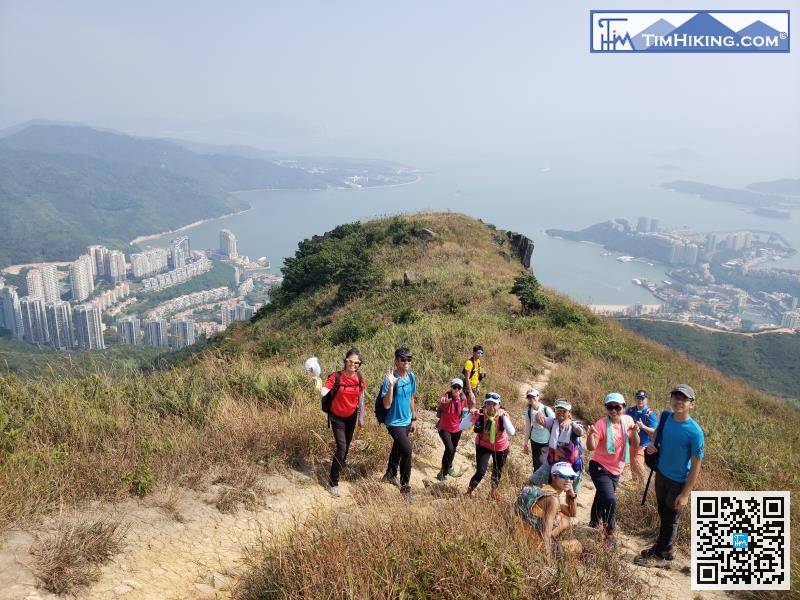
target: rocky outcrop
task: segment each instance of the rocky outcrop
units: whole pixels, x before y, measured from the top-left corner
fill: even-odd
[[[506,234],[512,249],[526,268],[530,268],[531,264],[531,259],[534,248],[534,242],[529,238],[521,234],[509,231]]]

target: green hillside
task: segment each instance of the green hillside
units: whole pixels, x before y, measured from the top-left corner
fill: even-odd
[[[129,249],[128,242],[137,236],[175,228],[200,219],[217,216],[246,208],[247,204],[233,196],[220,191],[212,191],[195,181],[168,171],[149,167],[137,167],[104,161],[86,156],[0,149],[0,222],[9,224],[0,237],[0,266],[28,262],[77,258],[89,244],[104,243],[112,247]]]
[[[751,336],[720,332],[711,332],[692,326],[648,319],[621,319],[621,324],[632,331],[685,354],[720,371],[730,377],[740,379],[760,390],[795,400],[800,400],[800,334],[780,333],[765,333]]]
[[[326,372],[337,367],[346,348],[356,344],[362,352],[369,398],[373,396],[398,344],[413,349],[419,401],[431,408],[475,342],[486,347],[487,387],[500,392],[515,421],[522,422],[518,383],[535,380],[547,358],[557,363],[545,393],[547,404],[565,396],[583,420],[601,416],[601,397],[610,390],[649,389],[654,408],[662,409],[675,382],[688,382],[698,391],[696,417],[706,432],[706,455],[699,488],[800,490],[800,470],[792,450],[800,445],[800,413],[783,402],[664,348],[537,286],[517,259],[504,232],[454,213],[422,215],[340,226],[326,235],[301,242],[296,256],[286,264],[283,288],[251,323],[233,326],[207,346],[160,372],[119,377],[99,373],[89,377],[28,381],[0,375],[0,524],[7,527],[86,500],[147,496],[166,484],[197,486],[211,476],[245,490],[256,472],[298,469],[313,474],[330,458],[331,440],[312,383],[302,369],[304,359],[317,355]],[[381,589],[381,596],[441,597],[441,577],[447,577],[449,597],[535,597],[546,588],[548,598],[571,598],[607,585],[610,597],[629,597],[634,582],[623,564],[595,545],[580,566],[562,559],[549,563],[526,542],[511,511],[481,499],[462,517],[435,514],[434,497],[421,488],[411,504],[388,502],[376,482],[388,452],[388,437],[370,413],[348,460],[360,525],[347,528],[337,514],[324,515],[280,552],[267,551],[241,597],[313,596],[339,566],[348,565],[350,597],[370,597],[370,590]],[[629,532],[653,531],[656,521],[654,502],[640,508],[638,490],[629,487],[620,491],[619,525]],[[485,586],[459,575],[459,560],[468,554],[487,566]],[[505,498],[514,497],[526,474],[513,464],[503,482]],[[800,505],[792,506],[794,565],[798,565]],[[417,447],[416,460],[437,460],[438,448]],[[347,542],[331,546],[329,536],[347,534]],[[689,518],[682,520],[681,543],[686,544]],[[373,569],[371,547],[385,562]],[[375,539],[391,523],[392,537]],[[322,553],[335,550],[336,561]]]

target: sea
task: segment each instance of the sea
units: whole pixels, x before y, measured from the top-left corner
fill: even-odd
[[[220,228],[229,228],[237,236],[239,253],[255,259],[266,255],[277,275],[285,258],[293,255],[300,240],[329,230],[341,223],[391,215],[429,211],[463,213],[504,229],[523,233],[535,242],[531,269],[542,284],[585,304],[647,304],[659,302],[647,290],[631,282],[635,277],[658,281],[666,279],[666,267],[637,261],[619,262],[617,256],[596,245],[551,238],[544,233],[549,228],[578,229],[613,218],[627,218],[635,223],[640,216],[658,219],[662,228],[687,227],[697,232],[720,231],[747,228],[774,231],[783,235],[794,247],[800,249],[800,211],[793,211],[791,220],[786,221],[757,216],[735,205],[710,201],[664,189],[659,184],[679,178],[735,188],[760,179],[753,175],[750,180],[731,181],[724,168],[709,176],[708,164],[676,165],[654,156],[644,156],[617,166],[584,161],[579,165],[565,157],[499,160],[442,160],[432,164],[411,164],[423,171],[420,182],[400,186],[316,191],[237,191],[253,208],[245,213],[209,220],[186,231],[193,248],[218,248]],[[165,245],[174,235],[166,235],[142,243],[144,247]],[[800,255],[774,265],[800,270]]]

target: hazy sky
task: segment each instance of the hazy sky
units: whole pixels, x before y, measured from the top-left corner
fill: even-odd
[[[607,0],[593,4],[581,2],[302,2],[95,1],[57,2],[0,0],[0,127],[35,118],[85,121],[149,133],[176,132],[175,120],[186,121],[183,132],[198,139],[245,142],[284,145],[275,149],[391,157],[413,161],[416,152],[442,156],[505,154],[549,147],[559,152],[638,152],[687,146],[732,167],[750,160],[773,166],[776,175],[800,177],[800,37],[795,38],[790,55],[597,55],[587,51],[590,8],[686,8],[687,2],[636,3]],[[799,32],[800,0],[783,0],[777,3],[708,0],[702,8],[792,9],[792,31]],[[264,140],[263,128],[274,127],[273,139]]]

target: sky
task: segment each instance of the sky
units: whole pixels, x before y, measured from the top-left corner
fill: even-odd
[[[619,156],[677,148],[695,149],[722,169],[757,163],[765,175],[800,178],[800,38],[794,40],[792,53],[776,55],[718,54],[605,55],[589,53],[589,9],[685,8],[692,3],[663,0],[656,6],[609,0],[598,3],[472,2],[439,1],[369,2],[139,1],[135,2],[0,0],[0,128],[34,118],[77,121],[148,135],[168,135],[209,142],[244,143],[285,152],[369,156],[403,160],[504,158],[544,149],[559,155]],[[799,31],[800,0],[781,0],[781,4],[710,0],[701,5],[707,9],[791,9],[791,31]]]

